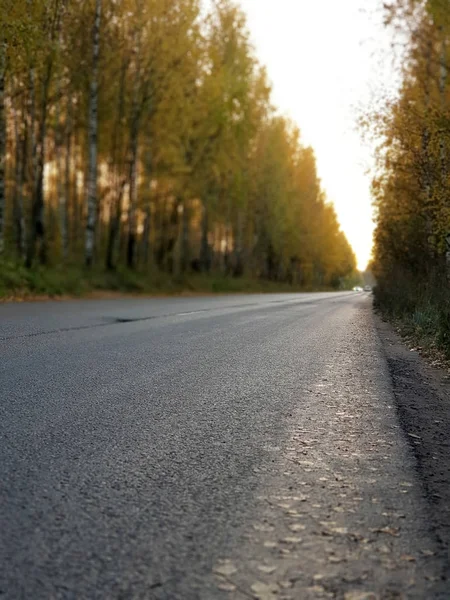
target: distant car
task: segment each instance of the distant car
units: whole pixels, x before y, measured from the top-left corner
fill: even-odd
[[[365,293],[366,292],[370,292],[372,291],[372,287],[370,285],[366,285],[364,288]]]
[[[363,290],[363,288],[359,286],[355,286],[353,289],[354,292],[362,292]]]

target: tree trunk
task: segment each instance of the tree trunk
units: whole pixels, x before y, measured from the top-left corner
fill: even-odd
[[[28,127],[27,118],[24,121],[24,130],[21,142],[21,169],[18,184],[18,196],[17,200],[18,212],[17,216],[18,238],[18,248],[20,256],[22,260],[26,260],[27,240],[27,231],[24,207],[24,187],[27,182],[27,171],[28,149]]]
[[[441,45],[440,68],[439,81],[439,88],[441,103],[441,108],[444,117],[446,114],[446,103],[447,105],[446,96],[447,79],[446,48],[446,42],[445,33],[441,27],[441,34],[442,38]],[[440,150],[441,172],[442,180],[445,187],[447,187],[447,173],[448,169],[447,167],[446,138],[445,133],[441,132],[439,142]]]
[[[450,235],[449,233],[446,237],[446,253],[445,257],[446,259],[447,277],[450,282]]]
[[[137,171],[138,149],[138,142],[140,113],[138,96],[139,92],[140,74],[140,67],[138,62],[135,75],[132,105],[130,127],[130,143],[129,166],[129,201],[128,224],[127,257],[127,266],[133,269],[135,261],[136,236],[137,234],[136,230],[137,204]],[[140,46],[138,42],[137,49],[138,58],[139,58]]]
[[[97,160],[98,146],[98,79],[100,44],[101,4],[101,0],[96,0],[93,33],[93,41],[92,72],[90,85],[88,127],[88,153],[89,159],[87,181],[87,217],[85,241],[85,262],[88,267],[92,265],[94,258],[95,232],[96,228],[97,206],[98,201],[97,196],[97,177],[98,171]]]
[[[24,119],[23,113],[18,114],[17,110],[14,111],[15,149],[15,187],[13,209],[13,214],[17,253],[20,258],[24,259],[25,243],[25,224],[23,206],[23,187],[25,172],[25,168],[27,145],[26,119]],[[22,133],[19,121],[19,117],[24,126],[24,130]]]
[[[132,126],[132,132],[130,154],[129,177],[129,201],[128,224],[127,259],[127,266],[133,269],[135,261],[136,234],[137,200],[137,160],[138,140],[137,127]]]
[[[72,150],[72,102],[70,96],[68,101],[66,127],[65,132],[65,144],[64,167],[64,186],[65,208],[65,225],[64,223],[66,242],[66,252],[65,257],[69,257],[69,252],[71,248],[70,242],[71,238],[70,231],[70,217],[69,212],[72,207],[71,204],[71,172]]]
[[[121,151],[123,143],[123,137],[121,127],[125,112],[125,101],[126,75],[128,67],[128,59],[126,58],[122,62],[119,92],[117,117],[112,137],[112,167],[113,171],[112,182],[112,187],[115,197],[111,204],[109,228],[106,253],[106,268],[109,270],[115,270],[114,256],[117,240],[120,230],[120,222],[122,214],[123,195],[126,182],[124,178],[120,179]]]
[[[31,159],[29,162],[29,169],[28,178],[32,183],[35,181],[37,166],[37,154],[36,131],[36,102],[35,79],[35,70],[33,66],[31,66],[29,72],[29,92],[28,96],[29,108],[29,118],[30,140],[30,151]],[[31,194],[32,196],[32,189]]]
[[[84,236],[85,232],[84,213],[86,195],[84,186],[80,186],[79,179],[77,173],[82,172],[84,167],[81,155],[81,144],[82,142],[76,129],[73,129],[72,136],[72,152],[74,169],[70,177],[70,182],[72,187],[72,191],[70,196],[71,200],[72,215],[71,232],[71,240],[72,254],[75,254],[77,260],[81,257],[85,257],[85,241]]]
[[[120,231],[120,222],[122,213],[123,195],[126,182],[124,180],[121,184],[118,192],[118,196],[115,204],[116,210],[115,214],[110,217],[111,221],[109,231],[107,244],[106,261],[106,268],[109,270],[115,270],[114,255],[116,244]]]
[[[430,161],[430,129],[427,122],[425,121],[421,142],[422,160],[422,169],[421,186],[423,190],[423,197],[425,208],[424,212],[425,216],[425,224],[428,241],[429,259],[427,264],[434,263],[434,248],[430,241],[433,235],[433,221],[431,212],[432,192],[432,187],[433,179]],[[425,111],[426,109],[425,119],[428,118],[430,99],[431,65],[432,55],[432,45],[431,40],[427,43],[426,58],[425,89]]]
[[[165,195],[162,200],[162,205],[158,207],[159,224],[158,222],[157,227],[158,240],[156,245],[155,256],[156,264],[162,269],[164,269],[166,265],[165,264],[166,248],[167,240],[168,220],[167,213],[167,198]]]
[[[176,233],[174,242],[173,265],[172,271],[176,277],[180,276],[182,272],[183,239],[183,215],[182,213],[184,209],[182,201],[180,198],[177,198],[174,208],[172,216],[174,218],[176,225]]]
[[[148,202],[145,211],[145,215],[144,228],[142,240],[142,261],[145,267],[147,267],[149,263],[150,251],[150,243],[151,221],[151,207],[150,202]]]
[[[446,97],[446,93],[448,73],[447,74],[446,38],[443,26],[441,27],[441,48],[440,63],[439,84],[439,88],[441,103],[442,116],[446,117],[447,102]],[[442,186],[447,199],[448,196],[447,192],[448,184],[448,170],[446,144],[446,131],[445,133],[441,131],[439,138],[441,173],[441,178]],[[448,246],[450,238],[450,232],[447,230],[446,240],[447,250],[445,255],[447,280],[450,281],[450,254]]]
[[[60,82],[58,82],[58,95],[56,109],[56,126],[55,139],[57,170],[57,189],[59,213],[59,225],[61,240],[61,245],[63,260],[67,261],[68,251],[67,213],[67,200],[66,193],[67,187],[65,181],[68,160],[64,161],[63,152],[63,134],[61,122],[61,109],[60,111],[61,99]],[[70,97],[68,103],[67,123],[70,121]]]
[[[41,264],[46,263],[45,217],[44,219],[44,192],[43,188],[44,178],[45,151],[47,120],[48,102],[49,91],[52,72],[52,59],[50,56],[46,62],[46,68],[43,82],[41,108],[38,134],[36,146],[34,149],[35,155],[34,159],[35,169],[35,174],[34,187],[32,201],[32,212],[30,238],[30,242],[27,249],[27,256],[26,263],[27,267],[31,267],[35,257],[36,245],[38,241],[40,242],[39,257]],[[33,95],[34,93],[34,84],[33,86]]]
[[[186,273],[189,269],[190,265],[190,236],[189,227],[190,213],[187,199],[182,202],[182,226],[181,249],[181,259],[180,264],[182,273]]]
[[[5,183],[6,175],[6,138],[7,132],[6,128],[5,99],[6,62],[7,45],[4,40],[0,40],[0,256],[4,251],[4,225],[5,203],[6,187]]]
[[[236,278],[242,276],[243,272],[243,217],[242,212],[240,209],[237,216],[236,233],[236,238],[234,252],[233,270],[233,274]]]
[[[208,210],[206,202],[203,207],[202,221],[201,226],[201,238],[200,261],[200,270],[203,272],[209,272],[211,265],[210,250],[208,242]]]

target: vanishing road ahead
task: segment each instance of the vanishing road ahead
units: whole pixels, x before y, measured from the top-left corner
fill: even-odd
[[[441,564],[428,520],[428,511],[408,437],[400,425],[384,350],[375,326],[370,297],[365,294],[326,294],[89,301],[10,304],[0,305],[0,597],[10,599],[146,599],[165,600],[357,598],[449,598],[443,590]]]

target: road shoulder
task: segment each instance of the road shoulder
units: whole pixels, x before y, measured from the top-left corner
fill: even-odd
[[[429,513],[432,530],[438,541],[444,559],[449,562],[450,534],[450,376],[448,371],[430,366],[417,350],[409,348],[389,323],[376,316],[375,319],[377,330],[383,346],[391,378],[399,421],[416,461],[417,474],[422,484],[429,509]]]

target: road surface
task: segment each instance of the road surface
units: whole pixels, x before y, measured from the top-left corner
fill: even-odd
[[[8,304],[0,306],[0,487],[0,597],[10,599],[139,599],[172,600],[336,598],[350,600],[385,598],[447,598],[437,540],[430,530],[427,505],[407,434],[400,425],[383,348],[375,328],[368,294],[334,294],[233,296],[183,299],[140,299]]]

